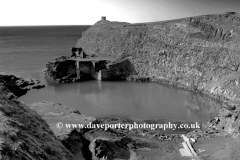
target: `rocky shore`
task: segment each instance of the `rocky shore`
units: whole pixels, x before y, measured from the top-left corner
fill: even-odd
[[[18,97],[23,95],[27,93],[27,91],[31,90],[32,89],[37,89],[44,88],[45,86],[40,84],[40,81],[38,80],[28,79],[24,79],[17,77],[13,75],[0,75],[0,82],[2,85],[2,87],[6,87],[7,88],[9,93],[13,93],[14,95]]]
[[[75,64],[73,61],[69,61],[66,59],[71,58],[67,56],[63,56],[58,58],[53,62],[49,62],[46,66],[46,70],[44,72],[47,78],[52,81],[54,82],[61,83],[77,82],[78,81],[77,76]]]

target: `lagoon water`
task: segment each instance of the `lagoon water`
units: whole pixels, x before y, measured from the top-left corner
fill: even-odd
[[[47,101],[61,103],[69,107],[76,108],[82,113],[89,116],[100,117],[114,116],[150,119],[156,119],[175,120],[183,122],[202,122],[210,119],[216,116],[221,105],[219,101],[215,100],[203,95],[189,91],[185,91],[153,83],[141,83],[117,81],[112,82],[90,81],[67,84],[55,84],[47,81],[44,76],[43,71],[47,62],[53,61],[57,57],[70,54],[70,48],[75,46],[77,40],[81,37],[81,33],[90,26],[50,26],[46,27],[0,27],[0,72],[4,72],[27,78],[33,78],[41,80],[47,87],[39,90],[32,90],[25,95],[19,98],[22,101],[29,104],[41,101]]]

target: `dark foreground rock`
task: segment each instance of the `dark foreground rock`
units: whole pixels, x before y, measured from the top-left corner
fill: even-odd
[[[18,91],[14,85],[10,85],[10,89],[2,84],[0,84],[0,121],[0,159],[3,160],[66,160],[72,160],[74,159],[72,155],[63,145],[50,129],[48,124],[34,111],[30,109],[27,105],[17,100],[15,95],[8,96],[11,92],[9,91],[14,91],[14,93],[23,93]]]

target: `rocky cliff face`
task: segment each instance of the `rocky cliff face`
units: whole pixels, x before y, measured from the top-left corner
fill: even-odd
[[[75,62],[74,61],[70,61],[66,60],[70,57],[63,57],[65,56],[58,58],[54,61],[56,62],[50,62],[46,65],[46,69],[45,73],[51,80],[59,82],[73,82],[77,81],[76,76],[77,78],[76,67]]]
[[[15,95],[11,91],[20,95],[25,93],[25,90],[17,89],[17,84],[13,83],[13,82],[16,77],[12,76],[1,76],[0,93],[0,159],[3,160],[66,160],[70,160],[74,159],[71,153],[67,150],[50,129],[48,124],[34,111],[30,109],[27,105],[17,100]],[[6,81],[7,85],[3,81],[7,79],[10,78],[12,83],[10,81]],[[28,82],[23,81],[22,85]],[[10,89],[6,86],[11,86]]]
[[[116,61],[124,59],[128,59],[131,63],[132,71],[128,78],[133,79],[143,78],[152,81],[162,82],[192,90],[199,91],[229,100],[240,100],[240,86],[239,82],[240,76],[240,57],[239,53],[240,49],[240,13],[231,13],[208,15],[168,21],[162,22],[146,23],[138,24],[114,23],[114,25],[107,21],[103,23],[100,21],[83,33],[83,37],[78,40],[77,47],[82,47],[87,54],[114,58]]]

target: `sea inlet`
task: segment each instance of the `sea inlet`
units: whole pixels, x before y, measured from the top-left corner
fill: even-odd
[[[93,80],[91,81],[87,81],[63,84],[57,84],[48,82],[47,87],[39,90],[33,90],[29,92],[24,96],[20,97],[20,100],[28,104],[43,101],[56,102],[79,110],[83,114],[87,116],[92,116],[98,118],[103,118],[111,116],[120,117],[126,117],[146,119],[159,119],[182,122],[203,122],[216,116],[222,104],[218,101],[201,94],[189,91],[187,91],[165,86],[155,83],[142,83],[122,81],[101,81]]]

